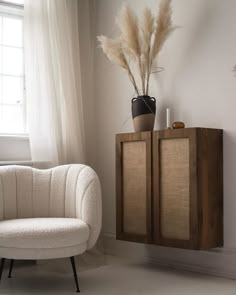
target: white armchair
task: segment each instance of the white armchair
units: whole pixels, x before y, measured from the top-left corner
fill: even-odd
[[[0,257],[2,257],[2,262],[0,268],[0,281],[2,275],[5,259],[11,259],[9,277],[11,277],[12,268],[14,259],[50,259],[55,258],[70,257],[73,269],[78,293],[79,288],[74,260],[74,256],[82,253],[94,246],[98,238],[101,229],[102,211],[101,192],[99,180],[95,172],[88,166],[77,164],[59,166],[51,169],[41,170],[29,167],[19,166],[6,166],[0,167]]]

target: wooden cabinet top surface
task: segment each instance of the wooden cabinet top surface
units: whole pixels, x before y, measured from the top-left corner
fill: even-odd
[[[133,135],[131,134],[136,135],[140,134],[140,135],[148,133],[161,133],[165,135],[172,134],[183,134],[186,132],[193,132],[199,130],[208,130],[209,132],[214,131],[224,132],[223,131],[223,129],[217,128],[198,127],[188,127],[188,128],[170,129],[165,129],[149,131],[137,132],[133,132],[117,133],[116,136]]]

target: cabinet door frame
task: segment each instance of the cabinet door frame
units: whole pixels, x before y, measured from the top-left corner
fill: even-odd
[[[197,197],[197,136],[196,129],[192,128],[187,128],[183,129],[169,130],[153,131],[152,147],[153,167],[153,211],[153,225],[154,243],[162,246],[183,248],[192,249],[196,249],[198,246],[198,217],[199,211]],[[160,204],[161,200],[160,191],[160,141],[164,139],[175,139],[179,138],[189,138],[189,176],[190,212],[189,216],[190,228],[190,240],[184,240],[164,238],[161,234],[161,221]]]
[[[120,240],[124,240],[136,242],[151,243],[152,241],[152,193],[151,191],[152,187],[151,183],[152,179],[151,157],[152,159],[151,147],[151,143],[152,137],[151,132],[137,132],[135,133],[117,134],[116,137],[116,200],[116,238]],[[146,235],[126,233],[123,229],[123,163],[122,146],[124,142],[134,142],[137,141],[141,141],[145,142],[146,146]]]

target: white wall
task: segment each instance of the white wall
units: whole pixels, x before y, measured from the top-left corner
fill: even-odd
[[[236,61],[236,19],[235,15],[236,7],[236,0],[173,0],[173,20],[175,24],[181,26],[167,42],[160,56],[158,64],[166,70],[153,78],[151,95],[157,97],[157,115],[155,129],[163,128],[165,124],[165,107],[169,106],[173,112],[173,120],[180,120],[185,122],[187,127],[211,127],[224,129],[224,240],[226,248],[236,248],[236,236],[235,232],[236,220],[236,125],[235,117],[236,109],[236,79],[233,74],[232,69]],[[95,95],[97,158],[97,170],[102,181],[103,197],[103,233],[113,235],[115,231],[115,134],[134,131],[130,117],[130,101],[133,95],[133,90],[126,75],[122,70],[108,62],[100,49],[95,49]],[[116,29],[114,25],[115,16],[123,0],[97,0],[97,5],[95,22],[96,26],[96,35],[103,34],[112,37],[116,35]],[[159,1],[128,0],[127,2],[139,13],[146,3],[155,11]],[[129,116],[129,119],[123,127],[122,125]]]

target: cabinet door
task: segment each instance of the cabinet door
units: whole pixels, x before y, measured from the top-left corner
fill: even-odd
[[[150,242],[151,238],[151,132],[143,132],[139,133],[120,134],[116,136],[116,168],[117,208],[116,207],[117,216],[116,220],[117,224],[117,239],[139,242]]]
[[[197,217],[198,213],[197,200],[197,173],[196,162],[197,158],[196,143],[196,130],[192,129],[181,129],[177,130],[166,130],[153,132],[153,183],[154,205],[154,239],[156,244],[166,246],[186,248],[196,248],[198,240],[197,226],[198,222]]]

